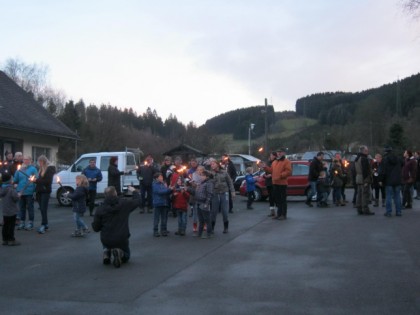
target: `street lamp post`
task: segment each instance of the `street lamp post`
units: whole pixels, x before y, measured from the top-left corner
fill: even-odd
[[[250,123],[248,133],[248,155],[251,155],[251,131],[254,129],[255,125],[256,124]]]

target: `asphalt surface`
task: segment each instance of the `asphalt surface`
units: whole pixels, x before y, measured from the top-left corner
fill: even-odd
[[[74,228],[71,209],[58,207],[53,200],[49,211],[50,231],[40,236],[36,231],[16,231],[16,237],[23,245],[14,247],[0,246],[0,314],[28,314],[32,315],[63,314],[224,314],[420,314],[420,201],[416,200],[414,210],[404,210],[402,217],[383,217],[384,208],[372,208],[377,214],[373,216],[359,216],[350,204],[344,207],[308,208],[301,199],[289,200],[289,220],[281,221],[269,219],[267,202],[254,203],[254,210],[246,210],[245,197],[237,196],[235,202],[235,213],[230,215],[230,233],[222,234],[222,220],[219,214],[214,238],[205,240],[192,236],[191,219],[186,237],[175,236],[173,232],[177,229],[177,219],[170,217],[168,221],[171,236],[156,238],[152,237],[152,214],[140,214],[136,209],[130,217],[132,258],[120,268],[102,265],[102,252],[98,233],[92,232],[84,238],[69,237]],[[40,213],[36,211],[36,224],[40,219]],[[90,225],[91,217],[84,217]]]

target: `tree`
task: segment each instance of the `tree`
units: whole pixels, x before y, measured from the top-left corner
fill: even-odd
[[[402,126],[398,123],[395,123],[390,127],[389,134],[388,144],[395,149],[396,152],[402,153],[403,151],[406,147],[406,142],[407,142],[404,136],[404,130]]]
[[[403,0],[402,5],[403,5],[403,9],[415,19],[418,19],[420,16],[420,0]]]

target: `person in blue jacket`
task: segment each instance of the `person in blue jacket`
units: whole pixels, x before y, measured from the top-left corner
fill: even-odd
[[[34,215],[34,200],[35,184],[28,179],[32,176],[37,176],[38,172],[35,166],[32,165],[32,160],[31,156],[25,155],[23,158],[23,163],[19,169],[14,173],[13,181],[16,186],[16,190],[20,195],[19,206],[20,210],[18,215],[20,222],[17,228],[19,231],[24,229],[28,231],[33,229]],[[29,220],[25,226],[26,216],[26,212],[28,212],[28,218]]]
[[[172,190],[164,181],[162,173],[158,172],[154,174],[154,180],[152,188],[154,213],[154,222],[153,229],[155,237],[164,236],[168,236],[167,225],[167,220],[170,201],[169,197],[172,192]],[[159,220],[160,222],[160,234],[158,230]]]
[[[247,209],[249,210],[253,209],[252,206],[253,201],[255,200],[255,196],[254,194],[255,190],[255,186],[256,180],[253,176],[253,171],[252,167],[248,167],[246,170],[246,174],[245,178],[247,190],[247,195],[248,199],[247,200]]]
[[[82,172],[83,175],[85,175],[89,183],[88,192],[88,203],[90,216],[93,216],[93,211],[95,206],[95,202],[97,191],[97,183],[101,181],[102,181],[103,177],[100,169],[96,167],[96,160],[97,159],[93,158],[89,160],[89,164]]]

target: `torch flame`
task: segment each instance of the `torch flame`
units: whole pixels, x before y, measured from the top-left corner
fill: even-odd
[[[181,168],[176,171],[180,173],[181,173],[185,171],[187,167],[186,166],[182,166]]]
[[[344,167],[347,168],[348,167],[350,163],[346,160],[344,160]]]
[[[58,175],[56,178],[56,182],[59,183],[62,181],[60,179]]]
[[[261,147],[258,149],[258,153],[259,151],[260,153],[263,152],[264,148],[263,150],[263,147]]]
[[[17,170],[20,171],[21,167],[20,163],[17,167]]]
[[[29,177],[29,179],[31,182],[35,181],[35,175],[33,175]]]

